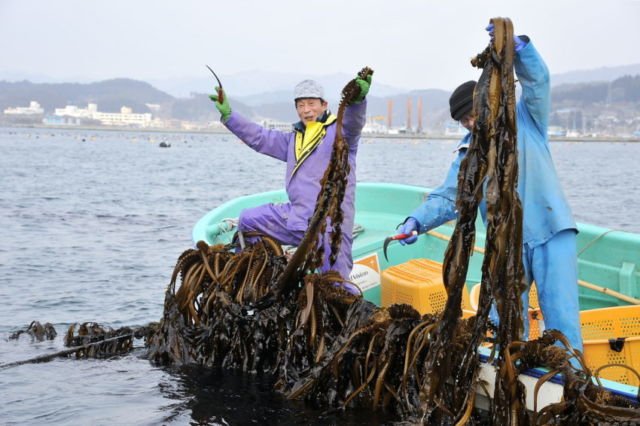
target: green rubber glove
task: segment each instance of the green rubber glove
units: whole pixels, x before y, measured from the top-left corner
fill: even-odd
[[[354,103],[361,103],[364,99],[368,93],[372,81],[372,77],[370,74],[366,79],[362,79],[358,77],[356,78],[356,82],[360,87],[360,93],[356,99],[355,98]]]
[[[227,121],[231,113],[231,108],[226,94],[222,88],[216,86],[215,89],[217,93],[216,95],[209,95],[209,97],[214,103],[221,115],[221,121],[223,122]],[[222,102],[218,101],[220,95],[222,98]]]

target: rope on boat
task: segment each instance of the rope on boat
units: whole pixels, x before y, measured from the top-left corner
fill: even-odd
[[[616,232],[616,230],[611,229],[602,233],[592,240],[585,245],[580,251],[577,255],[578,258],[590,247],[595,243],[606,235],[612,232]]]
[[[635,298],[616,291],[606,287],[601,286],[582,280],[578,280],[578,285],[594,291],[599,292],[618,299],[635,305],[640,305],[640,299]],[[451,237],[433,230],[426,233],[427,234],[439,239],[446,241],[450,241]],[[614,232],[612,229],[599,236],[588,244],[578,255],[578,258],[582,252],[596,241],[605,235],[610,232]],[[473,251],[484,255],[484,249],[476,246],[474,246]]]

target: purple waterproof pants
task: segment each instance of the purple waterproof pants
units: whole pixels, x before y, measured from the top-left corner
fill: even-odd
[[[287,221],[291,207],[289,203],[276,204],[270,203],[253,208],[244,209],[240,215],[238,229],[243,232],[254,231],[268,235],[283,244],[297,246],[304,236],[305,230],[296,230],[288,228]],[[329,226],[324,239],[324,257],[321,272],[336,270],[344,279],[348,279],[353,265],[351,247],[352,249],[352,229],[347,229],[343,226],[342,240],[336,262],[332,267],[329,263],[330,247],[330,231]]]

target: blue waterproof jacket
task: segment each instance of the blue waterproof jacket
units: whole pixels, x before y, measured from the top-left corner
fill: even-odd
[[[522,94],[516,106],[519,178],[518,176],[518,192],[523,208],[523,243],[533,247],[543,244],[559,232],[566,229],[577,229],[572,213],[561,188],[552,159],[547,136],[548,121],[550,109],[550,82],[548,68],[530,41],[515,56],[515,71],[522,88]],[[457,190],[457,178],[459,169],[471,139],[471,134],[467,134],[459,143],[457,156],[450,168],[443,184],[431,192],[427,199],[410,216],[419,221],[421,234],[450,220],[455,219],[457,215],[455,203]],[[486,206],[482,202],[480,207],[483,220],[486,219]]]

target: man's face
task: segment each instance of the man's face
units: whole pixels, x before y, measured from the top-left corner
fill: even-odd
[[[466,128],[469,132],[471,132],[475,123],[475,116],[474,116],[471,111],[470,113],[465,114],[459,121],[462,126]]]
[[[306,125],[307,123],[315,121],[324,114],[328,106],[327,102],[317,98],[301,98],[296,101],[296,110],[299,117],[302,122]]]

